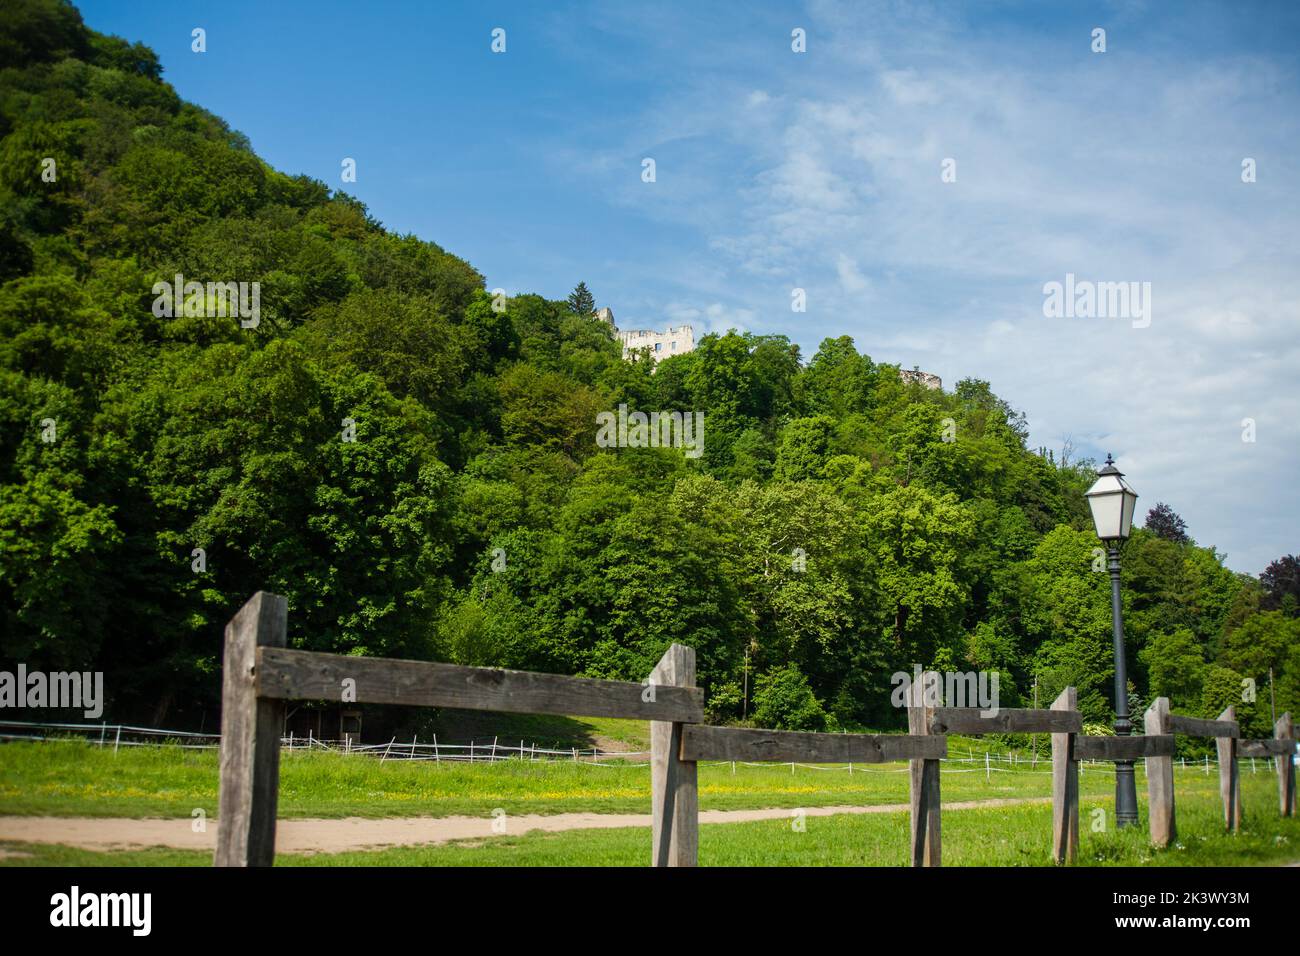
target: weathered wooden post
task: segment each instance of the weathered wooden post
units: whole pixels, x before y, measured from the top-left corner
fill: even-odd
[[[1175,802],[1173,779],[1173,757],[1148,756],[1146,760],[1148,780],[1149,805],[1148,809],[1151,842],[1158,847],[1165,847],[1176,839]],[[1145,714],[1145,734],[1150,736],[1169,735],[1173,734],[1168,697],[1158,697]]]
[[[1277,754],[1279,779],[1280,812],[1283,817],[1294,816],[1296,811],[1296,789],[1295,770],[1292,753],[1287,752]],[[1286,712],[1275,722],[1274,735],[1276,739],[1294,740],[1294,728],[1290,712]]]
[[[1240,794],[1240,783],[1237,756],[1237,740],[1232,737],[1218,736],[1215,741],[1219,766],[1220,792],[1224,808],[1225,824],[1229,832],[1239,831],[1242,820],[1242,810]],[[1219,715],[1218,720],[1236,722],[1235,706],[1229,706]]]
[[[282,648],[286,645],[287,601],[281,596],[259,590],[241,609],[225,628],[217,841],[214,859],[215,866],[271,866],[274,860],[280,740],[285,706],[282,700],[258,699],[255,684],[256,649],[261,646]]]
[[[1074,863],[1077,857],[1079,838],[1079,796],[1078,765],[1074,753],[1074,733],[1052,733],[1053,857],[1056,863]],[[1077,690],[1073,687],[1066,687],[1051,706],[1051,710],[1077,711]]]
[[[651,720],[652,824],[652,866],[696,866],[698,858],[698,815],[697,762],[679,759],[683,723]],[[650,685],[695,687],[695,651],[691,647],[673,644],[665,653],[650,675]]]
[[[911,759],[910,764],[910,808],[911,866],[941,866],[940,760],[936,759]],[[913,682],[910,687],[908,712],[909,732],[914,735],[930,735],[931,710],[924,706],[924,674],[920,682]]]

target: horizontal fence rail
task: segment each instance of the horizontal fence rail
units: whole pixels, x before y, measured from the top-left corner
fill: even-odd
[[[947,756],[947,739],[934,736],[843,734],[764,730],[696,725],[684,728],[681,747],[681,759],[694,761],[715,760],[729,761],[839,763],[881,763],[912,759],[938,759]]]
[[[1222,738],[1238,738],[1240,734],[1239,726],[1235,720],[1213,720],[1170,714],[1171,725],[1174,733],[1188,736]]]
[[[1075,759],[1112,761],[1131,760],[1153,757],[1173,757],[1176,751],[1176,741],[1173,735],[1140,735],[1107,737],[1075,736],[1074,753]]]
[[[998,733],[1080,733],[1082,729],[1082,715],[1074,711],[1058,711],[1047,709],[998,709],[988,716],[977,708],[934,708],[931,720],[931,732],[938,734],[957,734],[978,735]]]
[[[1073,862],[1078,852],[1078,779],[1081,761],[1147,760],[1151,841],[1161,847],[1174,839],[1173,759],[1176,733],[1215,737],[1227,827],[1240,826],[1238,756],[1276,758],[1282,816],[1295,813],[1294,730],[1289,713],[1276,722],[1273,739],[1243,741],[1231,707],[1215,721],[1169,714],[1168,699],[1158,698],[1146,714],[1145,736],[1084,737],[1075,688],[1066,688],[1048,710],[925,707],[921,684],[912,685],[907,706],[909,733],[884,735],[811,733],[705,726],[702,691],[696,686],[694,649],[672,644],[644,683],[599,680],[511,670],[328,654],[286,648],[287,602],[280,596],[258,591],[226,626],[224,651],[218,824],[215,866],[268,866],[273,864],[280,756],[286,701],[303,699],[649,720],[653,865],[694,866],[698,856],[698,763],[709,759],[753,766],[767,762],[847,765],[908,761],[910,778],[910,859],[914,866],[938,866],[941,861],[940,762],[948,759],[948,734],[1050,733],[1053,818],[1052,853],[1057,862]],[[428,759],[416,741],[399,743],[395,738],[387,744],[344,747],[388,758]],[[487,759],[536,756],[538,748],[498,746],[494,740]],[[557,752],[577,760],[579,750]],[[994,769],[986,752],[984,774]],[[441,757],[436,738],[432,756]]]
[[[1278,755],[1288,755],[1296,753],[1296,742],[1291,740],[1273,739],[1261,739],[1257,740],[1241,740],[1237,742],[1237,756],[1242,757],[1270,757]]]
[[[310,699],[339,699],[345,687],[354,691],[348,702],[438,707],[509,712],[674,721],[699,723],[703,720],[703,691],[693,687],[650,686],[637,683],[572,677],[561,675],[415,661],[369,658],[262,646],[257,652],[256,690],[258,697],[285,700]]]

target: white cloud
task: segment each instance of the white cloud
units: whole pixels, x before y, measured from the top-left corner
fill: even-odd
[[[861,274],[856,262],[848,256],[841,253],[837,260],[837,271],[841,287],[847,293],[854,295],[859,295],[868,291],[870,287],[870,280]]]
[[[939,94],[933,85],[919,78],[915,70],[908,69],[881,72],[881,83],[899,105],[906,106],[932,105],[938,101]]]

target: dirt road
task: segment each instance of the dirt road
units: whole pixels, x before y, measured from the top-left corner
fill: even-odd
[[[503,835],[519,835],[532,830],[555,832],[567,830],[651,826],[650,814],[567,813],[551,815],[507,815],[499,821],[492,817],[410,817],[402,818],[282,819],[277,824],[276,850],[285,853],[335,853],[343,851],[445,843],[453,840],[486,839]],[[193,850],[213,849],[217,822],[208,819],[205,832],[194,832],[191,819],[155,819],[0,816],[0,841],[60,844],[94,850],[124,849],[159,846]],[[729,823],[791,818],[792,809],[701,810],[701,824]],[[804,808],[805,816],[816,817],[853,813],[892,813],[909,811],[906,804]],[[944,811],[1050,802],[1048,798],[1011,798],[993,800],[944,803]]]

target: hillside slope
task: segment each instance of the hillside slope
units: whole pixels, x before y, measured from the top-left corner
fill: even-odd
[[[713,717],[800,728],[899,723],[889,701],[890,673],[920,664],[948,670],[999,670],[1004,707],[1075,684],[1089,717],[1104,718],[1111,672],[1108,594],[1083,502],[1092,463],[1056,461],[1025,448],[1026,422],[982,381],[963,380],[950,392],[927,390],[859,352],[849,337],[827,339],[807,362],[784,335],[705,335],[694,352],[659,363],[625,362],[606,325],[534,294],[494,302],[474,268],[433,242],[387,232],[355,197],[269,167],[227,123],[176,96],[152,50],[88,30],[61,0],[17,0],[0,28],[0,607],[4,663],[105,671],[111,717],[197,723],[217,698],[221,626],[255,589],[287,595],[293,645],[346,653],[416,657],[641,679],[671,641],[694,644]],[[1226,570],[1213,550],[1139,531],[1124,563],[1134,693],[1172,693],[1181,709],[1212,714],[1234,701],[1261,728],[1268,712],[1239,702],[1241,679],[1277,673],[1279,706],[1300,706],[1296,607],[1260,611],[1265,589]],[[619,408],[704,413],[703,456],[672,448],[601,447],[595,416]],[[210,283],[258,287],[256,322],[219,307]]]

